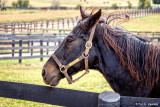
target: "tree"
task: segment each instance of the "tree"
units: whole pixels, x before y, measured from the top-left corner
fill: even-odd
[[[117,3],[113,3],[111,7],[114,9],[118,9],[118,7]]]
[[[23,3],[23,7],[28,7],[29,5],[29,0],[24,0]]]
[[[23,7],[23,0],[19,0],[17,1],[18,7]]]
[[[149,0],[146,0],[145,7],[145,8],[150,9],[151,8],[151,4]]]
[[[151,8],[151,4],[149,0],[139,0],[138,8],[141,9]]]
[[[132,3],[130,1],[126,2],[128,3],[128,8],[132,8]]]
[[[18,7],[28,7],[29,5],[29,0],[18,0],[17,3]]]
[[[18,3],[14,1],[12,3],[13,8],[14,7],[18,7]]]
[[[0,0],[0,9],[2,6],[2,0]]]
[[[145,6],[145,1],[147,0],[139,0],[138,8],[141,9],[143,9]]]
[[[153,3],[156,4],[160,4],[160,0],[153,0]]]

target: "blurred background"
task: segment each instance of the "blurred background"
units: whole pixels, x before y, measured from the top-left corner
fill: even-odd
[[[140,36],[145,36],[150,37],[151,41],[160,42],[160,0],[0,0],[0,81],[8,81],[26,83],[31,84],[44,85],[41,75],[41,70],[44,64],[70,31],[77,23],[80,19],[80,15],[79,8],[81,5],[84,9],[88,8],[90,10],[96,7],[100,8],[107,14],[114,12],[118,15],[119,14],[123,15],[128,14],[130,17],[130,21],[125,23],[121,24],[124,28],[133,33]],[[103,77],[99,72],[95,70],[91,70],[91,72],[75,83],[68,86],[66,79],[61,80],[60,84],[56,87],[64,88],[95,92],[113,91]],[[11,99],[7,98],[0,98],[0,106],[3,107],[55,107],[52,105],[39,103],[27,101]]]

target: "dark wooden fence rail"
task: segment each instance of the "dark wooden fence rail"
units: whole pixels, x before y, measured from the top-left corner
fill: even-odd
[[[22,59],[35,58],[40,58],[40,59],[42,62],[44,57],[49,57],[51,53],[53,53],[55,50],[59,45],[66,35],[62,35],[62,34],[57,36],[55,35],[50,35],[46,36],[40,35],[19,36],[13,35],[6,35],[4,36],[0,35],[0,60],[13,59],[19,59],[19,63],[23,62],[22,61]]]
[[[44,32],[52,31],[50,32],[56,31],[62,29],[66,29],[71,28],[75,26],[79,19],[78,17],[74,17],[72,18],[68,18],[53,20],[34,21],[30,22],[13,23],[4,23],[0,24],[0,31],[1,35],[3,33],[11,34],[20,33],[32,34],[31,33],[41,32],[45,33]],[[121,15],[125,15],[127,14],[131,17],[129,18],[133,18],[145,16],[156,14],[159,14],[160,12],[160,8],[155,8],[157,9],[149,9],[133,10],[121,11],[116,13],[118,16],[118,14]]]
[[[62,106],[71,107],[159,107],[160,105],[160,99],[158,98],[149,98],[135,97],[131,97],[121,96],[117,93],[111,92],[106,92],[98,93],[81,91],[77,90],[65,89],[52,87],[36,85],[31,84],[19,83],[14,82],[0,81],[0,97],[25,100],[37,102],[49,104]]]
[[[18,10],[45,10],[43,11],[48,10],[50,10],[48,9],[53,10],[58,10],[56,9],[64,10],[75,9],[75,10],[79,9],[78,5],[77,7],[70,7],[60,6],[58,7],[54,8],[56,7],[16,7],[18,8],[12,7],[6,7],[8,11],[9,10],[13,10],[11,9]],[[137,6],[127,7],[129,6],[118,6],[118,8],[115,8],[107,6],[103,6],[99,7],[99,8],[111,10],[109,9],[137,9]],[[89,8],[94,8],[96,7],[89,6]],[[83,8],[88,8],[88,5],[87,7],[83,6]],[[106,4],[105,1],[104,4]]]
[[[35,34],[29,35],[23,34],[5,35],[0,35],[0,60],[14,59],[18,59],[20,64],[21,62],[22,64],[22,59],[36,58],[40,58],[41,61],[43,61],[43,58],[46,57],[50,57],[50,56],[55,50],[63,40],[66,36],[69,31],[64,30],[59,32],[61,32],[62,33],[53,34],[49,34],[45,35],[41,34]],[[160,32],[139,32],[133,31],[132,33],[136,34],[137,35],[143,36],[147,35],[150,37],[151,41],[156,41],[160,42]]]
[[[160,32],[156,32],[146,31],[131,31],[131,33],[142,36],[146,36],[145,35],[152,37],[156,36],[160,36]],[[65,31],[65,33],[66,33],[66,32]]]
[[[146,31],[128,31],[136,35],[143,36],[150,36],[148,37],[160,36],[160,32],[156,32]],[[61,29],[59,31],[58,29],[59,34],[63,33],[61,34],[67,34],[72,30]]]
[[[75,26],[79,19],[78,17],[72,17],[70,18],[58,19],[48,20],[36,21],[28,22],[12,23],[1,23],[0,26],[0,31],[1,35],[3,33],[11,34],[20,33],[24,33],[29,34],[37,32],[41,32],[45,33],[43,32],[53,31],[51,32],[56,31],[60,29],[64,29],[73,28],[71,27]]]

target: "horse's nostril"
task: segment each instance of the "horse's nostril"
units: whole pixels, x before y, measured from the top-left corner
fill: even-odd
[[[42,76],[44,77],[46,74],[46,72],[44,68],[42,71]]]
[[[46,77],[44,77],[45,82],[46,81]]]

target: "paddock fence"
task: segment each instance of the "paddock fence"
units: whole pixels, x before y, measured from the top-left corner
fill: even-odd
[[[156,37],[158,37],[159,36],[160,38],[160,32],[156,32],[146,31],[127,31],[129,32],[136,35],[143,36]],[[61,34],[62,33],[63,34],[67,34],[72,30],[61,29],[57,31],[60,33]],[[152,38],[151,37],[151,39],[152,39]]]
[[[36,33],[43,33],[51,31],[51,33],[55,32],[60,29],[66,29],[73,28],[77,23],[79,19],[78,17],[73,17],[69,18],[65,18],[59,19],[47,20],[37,21],[25,22],[9,23],[1,23],[0,26],[0,34],[8,34],[23,33],[27,34]]]
[[[0,97],[10,98],[14,99],[18,99],[36,102],[54,105],[56,105],[68,107],[156,107],[160,106],[160,99],[158,98],[149,98],[137,97],[121,96],[117,93],[113,92],[104,92],[100,93],[90,92],[75,90],[59,88],[31,84],[21,83],[2,81],[0,81]]]
[[[67,32],[70,32],[68,31],[61,31],[61,33],[51,34],[45,34],[47,35],[39,34],[29,34],[31,35],[24,34],[6,35],[0,35],[0,60],[5,60],[18,59],[20,64],[21,62],[22,64],[22,60],[25,59],[36,58],[40,58],[40,61],[43,61],[43,58],[46,57],[50,57],[50,56],[56,49],[61,43],[66,36],[67,36]],[[148,35],[151,40],[151,41],[160,42],[160,32],[137,32],[133,31],[133,34],[139,35],[141,36]]]
[[[8,10],[45,10],[43,11],[48,10],[58,10],[56,9],[61,10],[75,10],[79,9],[78,5],[77,7],[72,7],[60,6],[58,7],[4,7]],[[137,6],[127,7],[129,6],[119,6],[115,8],[108,6],[101,6],[98,8],[107,9],[105,10],[118,9],[124,9],[122,10],[131,9],[137,9]],[[89,8],[94,8],[96,7],[89,6]],[[107,4],[107,2],[103,2],[103,4]],[[88,8],[88,5],[87,7],[83,6],[83,8]],[[153,6],[152,8],[154,8]]]
[[[66,36],[67,35],[62,34],[58,34],[46,35],[45,36],[41,35],[25,35],[25,37],[22,33],[20,37],[20,35],[6,35],[4,36],[0,35],[0,60],[15,59],[19,59],[19,63],[23,62],[22,61],[22,59],[35,58],[40,58],[40,59],[42,62],[44,57],[49,57],[50,54],[54,52],[57,47]]]
[[[56,30],[61,30],[70,29],[74,27],[76,25],[80,18],[78,17],[71,17],[73,18],[69,18],[49,20],[36,21],[28,22],[11,23],[1,23],[0,26],[0,33],[7,34],[23,33],[30,34],[38,33],[39,34],[41,32],[45,33],[46,32],[54,33],[58,31]],[[115,13],[118,15],[126,16],[125,15],[127,14],[132,18],[142,17],[150,15],[159,14],[160,12],[160,8],[155,8],[157,9],[146,9],[134,10],[120,11]]]

